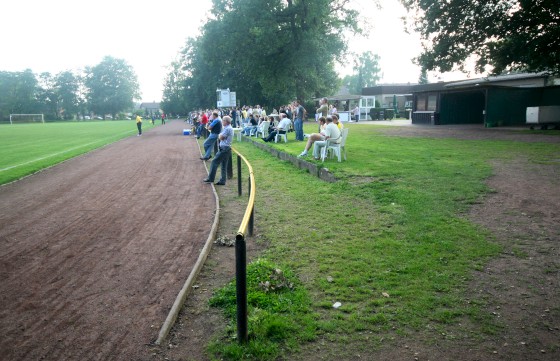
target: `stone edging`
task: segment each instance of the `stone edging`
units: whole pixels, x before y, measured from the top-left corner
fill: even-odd
[[[256,147],[260,149],[268,152],[274,156],[282,160],[287,161],[291,163],[296,167],[300,169],[308,170],[310,174],[315,176],[324,181],[329,182],[336,182],[337,180],[332,173],[329,172],[327,168],[325,168],[320,164],[313,163],[276,149],[245,136],[242,136],[242,141],[249,142],[253,143]]]

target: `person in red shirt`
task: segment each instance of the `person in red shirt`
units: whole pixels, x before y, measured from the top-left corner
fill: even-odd
[[[203,130],[206,129],[206,125],[208,124],[208,118],[205,112],[201,112],[199,118],[200,125],[199,126],[197,129],[197,134],[196,138],[199,139]]]

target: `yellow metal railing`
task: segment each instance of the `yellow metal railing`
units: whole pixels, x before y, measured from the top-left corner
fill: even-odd
[[[236,267],[236,288],[237,310],[237,333],[238,341],[243,344],[248,342],[247,307],[246,256],[246,245],[245,236],[248,230],[249,235],[253,235],[254,219],[254,204],[256,191],[254,175],[252,167],[245,157],[242,156],[233,146],[232,149],[237,155],[238,185],[238,194],[242,195],[241,188],[242,181],[241,168],[241,160],[243,160],[247,166],[249,171],[249,201],[242,221],[237,233],[235,245]]]
[[[238,160],[238,181],[241,182],[241,164],[240,160],[243,160],[247,167],[249,172],[249,201],[240,226],[237,233],[237,237],[245,237],[248,227],[249,229],[249,235],[252,235],[253,231],[254,211],[254,204],[256,191],[254,175],[253,170],[251,165],[245,157],[239,153],[236,149],[232,147],[232,150],[237,154]],[[241,192],[238,193],[241,195]]]

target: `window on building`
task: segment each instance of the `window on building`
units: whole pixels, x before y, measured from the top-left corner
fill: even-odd
[[[436,111],[437,103],[437,95],[429,95],[428,100],[427,110],[430,111]]]
[[[416,110],[419,111],[425,111],[426,109],[426,95],[418,95],[416,103]]]

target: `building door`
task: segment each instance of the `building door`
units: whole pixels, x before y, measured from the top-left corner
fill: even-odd
[[[365,96],[360,99],[359,105],[360,111],[360,115],[359,120],[371,120],[370,116],[369,116],[371,108],[375,108],[375,96]]]

